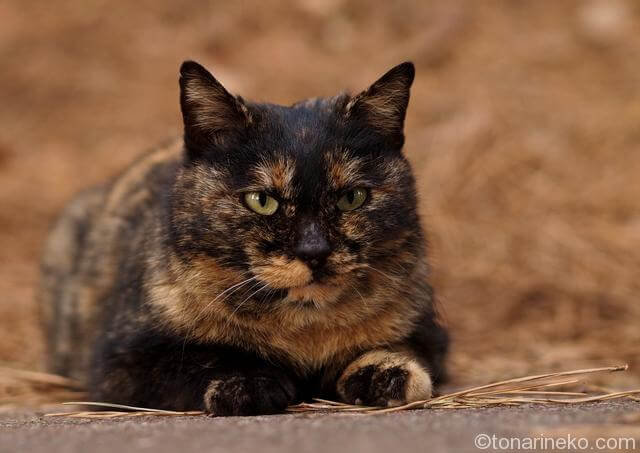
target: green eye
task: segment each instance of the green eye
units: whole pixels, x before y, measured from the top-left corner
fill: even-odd
[[[362,188],[356,188],[347,191],[338,201],[337,205],[340,210],[345,211],[349,211],[354,210],[360,207],[365,201],[367,197],[367,193],[366,189]]]
[[[247,206],[252,210],[259,214],[264,215],[271,215],[275,213],[278,207],[278,201],[274,198],[268,195],[264,192],[249,192],[244,195],[244,199]]]

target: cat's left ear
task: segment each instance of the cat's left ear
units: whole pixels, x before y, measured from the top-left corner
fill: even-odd
[[[212,74],[199,64],[193,61],[185,61],[180,68],[180,100],[184,123],[185,133],[185,141],[198,145],[221,142],[235,134],[240,133],[251,121],[250,113],[241,98],[232,96]]]
[[[345,107],[345,113],[348,117],[360,119],[395,141],[399,140],[401,145],[404,139],[403,133],[404,123],[410,95],[410,88],[415,76],[415,68],[412,62],[404,62],[390,70],[374,83],[366,90],[352,98]]]

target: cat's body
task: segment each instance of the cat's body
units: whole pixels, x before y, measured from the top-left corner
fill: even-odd
[[[436,320],[411,172],[401,152],[403,123],[414,66],[400,64],[361,95],[309,101],[289,107],[248,103],[232,96],[209,74],[196,63],[184,63],[181,72],[181,101],[185,124],[185,139],[151,152],[108,185],[85,192],[69,205],[51,234],[43,262],[42,308],[48,328],[50,370],[87,381],[92,398],[111,402],[172,409],[204,409],[217,415],[277,412],[302,399],[321,396],[368,404],[397,404],[430,396],[433,382],[441,379],[448,336]]]

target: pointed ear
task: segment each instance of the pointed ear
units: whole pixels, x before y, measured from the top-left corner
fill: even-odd
[[[180,99],[185,131],[185,142],[200,145],[220,143],[233,134],[242,131],[251,120],[248,110],[241,99],[233,96],[201,65],[193,61],[185,61],[180,67]]]
[[[346,107],[346,115],[351,118],[356,118],[364,121],[384,134],[395,140],[399,139],[401,144],[404,139],[403,135],[404,121],[409,100],[410,90],[415,74],[414,64],[410,62],[404,62],[390,70],[374,83],[366,90],[352,98]]]

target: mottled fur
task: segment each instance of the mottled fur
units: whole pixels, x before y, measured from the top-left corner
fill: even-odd
[[[322,396],[375,404],[398,404],[430,396],[433,384],[443,380],[447,335],[436,318],[413,182],[410,166],[402,153],[404,119],[414,67],[409,62],[396,67],[360,95],[309,100],[289,107],[250,103],[228,93],[214,77],[197,63],[187,62],[181,68],[181,104],[185,125],[184,138],[150,153],[109,184],[82,194],[62,215],[49,238],[43,262],[42,309],[48,332],[50,369],[87,381],[92,399],[169,409],[203,409],[217,415],[271,413],[307,397]],[[276,214],[265,216],[249,210],[242,197],[248,191],[262,191],[280,201]],[[343,213],[335,206],[340,197],[352,188],[365,188],[368,196],[360,208]]]

